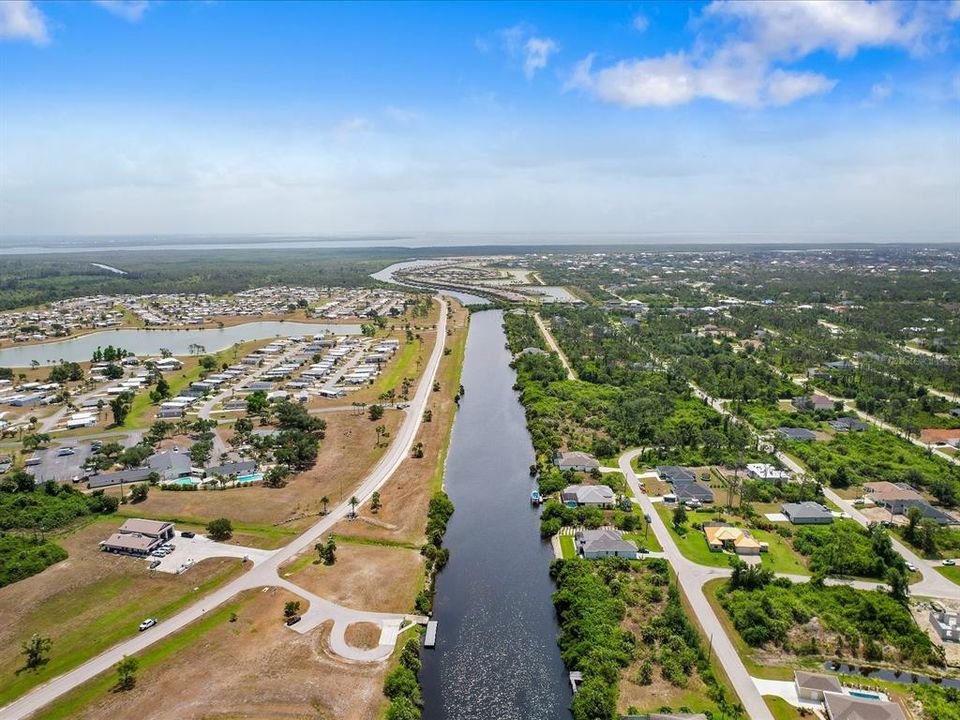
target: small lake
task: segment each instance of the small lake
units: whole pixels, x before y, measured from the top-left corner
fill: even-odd
[[[46,343],[10,346],[0,350],[0,367],[29,367],[34,359],[42,365],[54,364],[60,360],[75,362],[90,361],[95,348],[111,345],[134,352],[138,357],[159,355],[161,348],[169,349],[175,355],[190,355],[190,345],[201,345],[206,353],[218,352],[240,342],[278,337],[309,336],[329,332],[338,335],[354,335],[360,333],[360,324],[329,324],[270,321],[257,321],[228,327],[202,329],[198,328],[174,330],[166,329],[139,329],[131,328],[100,331],[81,336]]]
[[[453,428],[444,481],[455,508],[444,541],[451,559],[437,579],[433,618],[439,622],[436,648],[424,650],[420,678],[424,689],[424,720],[556,720],[569,717],[570,687],[556,641],[559,631],[551,598],[555,587],[549,576],[552,548],[539,537],[539,511],[530,505],[529,496],[534,484],[528,473],[534,454],[523,410],[512,387],[515,380],[502,328],[502,311],[475,312],[471,317],[462,381],[466,391]]]
[[[425,289],[455,298],[465,305],[482,305],[491,303],[488,299],[475,295],[455,290],[429,288],[405,282],[395,277],[395,273],[403,270],[447,264],[445,261],[431,260],[415,260],[396,263],[370,276],[373,278],[385,282],[407,287],[412,287],[420,289]]]

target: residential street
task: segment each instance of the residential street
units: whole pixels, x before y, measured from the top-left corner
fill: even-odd
[[[710,580],[730,573],[722,569],[705,567],[694,563],[683,557],[648,496],[641,491],[639,481],[632,467],[632,459],[640,453],[641,449],[633,449],[620,456],[618,464],[641,507],[651,518],[650,526],[661,545],[675,572],[679,583],[691,606],[696,619],[711,640],[712,650],[727,675],[748,715],[753,720],[775,720],[771,713],[718,618],[703,592],[703,585]]]
[[[343,502],[299,536],[235,580],[154,627],[119,644],[72,670],[43,684],[0,710],[0,720],[13,720],[26,717],[82,683],[111,668],[125,656],[133,654],[174,633],[203,616],[206,612],[228,601],[241,591],[264,586],[281,586],[302,596],[311,603],[302,620],[294,629],[304,633],[327,619],[334,622],[331,638],[331,649],[346,659],[360,662],[382,660],[393,651],[393,641],[402,619],[418,622],[418,617],[367,612],[345,608],[311,594],[278,576],[279,567],[302,551],[309,549],[352,511],[349,502]],[[446,337],[447,301],[438,297],[440,308],[435,344],[407,413],[391,444],[378,463],[353,493],[363,503],[389,479],[409,454],[420,425],[442,355]],[[374,651],[354,648],[342,641],[346,625],[360,621],[373,622],[381,627],[381,643]]]
[[[576,380],[576,374],[569,363],[567,358],[560,348],[552,334],[546,326],[539,313],[534,313],[534,318],[547,343],[550,347],[558,356],[567,372],[567,378],[570,380]]]

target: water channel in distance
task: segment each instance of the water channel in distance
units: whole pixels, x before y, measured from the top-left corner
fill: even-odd
[[[539,536],[539,512],[528,503],[533,484],[528,471],[535,458],[523,411],[513,387],[515,377],[502,328],[502,311],[487,310],[471,315],[462,380],[466,392],[455,422],[446,464],[445,485],[455,508],[443,542],[450,551],[450,562],[438,576],[433,619],[438,621],[437,647],[424,650],[420,678],[424,689],[424,720],[555,720],[569,717],[570,688],[556,641],[559,630],[551,600],[554,585],[547,572],[553,551]]]

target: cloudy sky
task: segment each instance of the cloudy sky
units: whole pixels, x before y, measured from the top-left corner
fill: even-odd
[[[770,239],[960,240],[960,2],[858,2],[560,3],[353,4],[103,1],[52,2],[0,0],[0,235],[232,233],[469,233],[664,234]]]

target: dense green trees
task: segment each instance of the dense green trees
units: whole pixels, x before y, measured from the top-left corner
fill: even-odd
[[[887,530],[878,524],[868,530],[861,528],[851,521],[839,521],[827,526],[806,526],[796,529],[793,540],[794,549],[809,558],[809,567],[816,577],[835,576],[847,576],[885,579],[890,569],[904,570],[904,560],[893,548]]]

